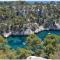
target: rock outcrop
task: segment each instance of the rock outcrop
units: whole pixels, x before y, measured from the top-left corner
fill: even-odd
[[[29,56],[29,58],[28,56],[26,60],[51,60],[53,59],[48,59],[41,57],[33,56]]]

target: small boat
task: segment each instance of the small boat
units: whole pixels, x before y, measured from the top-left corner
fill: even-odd
[[[50,32],[47,34],[52,34]]]
[[[23,42],[23,46],[24,45],[27,43]]]

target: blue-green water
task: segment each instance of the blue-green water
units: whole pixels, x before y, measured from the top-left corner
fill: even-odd
[[[60,35],[60,30],[47,30],[49,31],[46,30],[44,31],[43,31],[37,34],[37,36],[43,40],[49,33],[52,34]]]
[[[17,47],[21,48],[25,48],[26,47],[25,43],[26,39],[27,36],[19,36],[15,35],[17,36],[11,36],[7,38],[8,42],[9,45],[13,48],[19,48]],[[36,34],[42,41],[48,34],[49,33],[59,35],[60,35],[60,30],[50,30],[48,31],[44,31],[40,32],[37,34]]]

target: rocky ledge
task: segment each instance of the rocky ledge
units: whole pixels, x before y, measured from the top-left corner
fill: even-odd
[[[7,37],[11,35],[28,35],[32,34],[37,33],[44,30],[44,28],[45,27],[41,26],[39,28],[34,31],[33,31],[29,28],[24,31],[19,32],[17,31],[18,32],[13,32],[11,31],[7,33],[5,31],[3,34],[4,37]]]
[[[17,31],[13,32],[15,31],[9,31],[8,33],[4,32],[3,35],[5,37],[7,37],[11,35],[30,35],[31,34],[40,32],[44,30],[50,30],[50,28],[44,28],[44,26],[42,24],[41,26],[37,26],[39,27],[37,28],[33,31],[29,26],[26,30],[20,31],[22,32]],[[55,24],[57,28],[52,29],[54,30],[60,30],[60,24],[55,23]]]
[[[33,56],[29,56],[29,58],[28,56],[26,60],[51,60],[53,59],[48,59],[41,57]]]

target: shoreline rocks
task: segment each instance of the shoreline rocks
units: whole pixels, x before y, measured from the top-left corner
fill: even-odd
[[[7,32],[3,33],[3,36],[6,37],[10,36],[12,33],[13,32],[5,33]]]
[[[29,56],[29,58],[28,56],[26,60],[51,60],[53,59],[48,59],[41,57],[33,56]]]
[[[11,35],[28,35],[32,34],[37,33],[44,30],[43,26],[40,26],[39,28],[34,31],[33,31],[29,28],[24,31],[20,32],[21,33],[17,32],[11,32],[11,31],[7,33],[5,31],[3,34],[4,37],[9,37]]]
[[[5,37],[9,37],[11,35],[28,35],[41,32],[42,31],[47,30],[51,30],[48,28],[45,29],[44,26],[40,25],[42,26],[38,26],[40,27],[38,28],[34,31],[33,31],[29,28],[25,30],[20,32],[18,31],[14,32],[13,30],[13,32],[11,31],[7,33],[5,31],[2,35]],[[60,30],[60,29],[52,29],[55,30]]]

